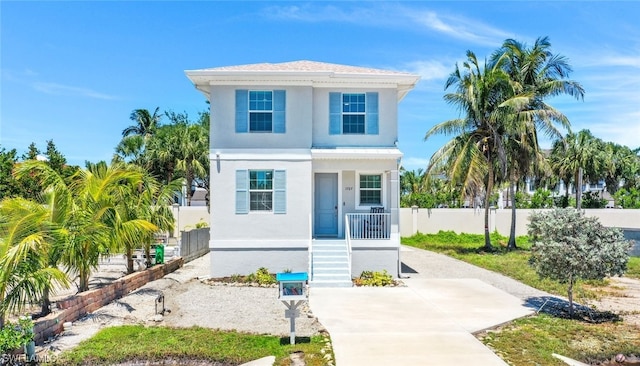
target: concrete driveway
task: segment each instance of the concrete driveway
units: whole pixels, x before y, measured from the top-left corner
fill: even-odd
[[[310,306],[313,313],[327,329],[331,335],[337,366],[368,365],[477,365],[490,366],[507,364],[474,337],[471,333],[488,328],[531,314],[533,310],[525,306],[523,301],[482,281],[474,279],[404,279],[406,287],[384,288],[358,287],[350,288],[312,288],[310,292]]]

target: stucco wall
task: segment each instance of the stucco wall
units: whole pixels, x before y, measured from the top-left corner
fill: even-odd
[[[313,146],[321,147],[324,146],[394,146],[394,142],[397,141],[397,112],[398,108],[397,93],[397,89],[373,89],[351,88],[336,88],[332,89],[324,88],[315,88],[313,92]],[[373,135],[329,135],[329,92],[357,93],[372,92],[370,91],[378,92],[379,134]]]
[[[235,148],[311,148],[312,121],[312,88],[308,86],[288,86],[290,87],[262,85],[258,87],[246,85],[236,86],[215,86],[210,89],[211,96],[210,101],[211,125],[210,146],[211,150]],[[235,133],[235,93],[236,89],[261,90],[286,90],[285,133]]]
[[[310,238],[309,225],[309,215],[312,203],[312,184],[311,161],[302,161],[234,160],[233,156],[224,155],[217,170],[212,161],[211,186],[216,188],[211,190],[211,247],[217,247],[302,246],[306,247]],[[286,214],[276,214],[272,212],[251,211],[247,214],[236,214],[235,194],[236,190],[236,170],[244,169],[270,169],[286,171]]]
[[[484,229],[484,210],[466,209],[430,209],[422,208],[415,210],[403,207],[400,211],[401,229],[401,236],[411,236],[417,231],[424,233],[437,233],[439,230],[482,234]],[[609,227],[630,228],[640,229],[640,210],[594,209],[586,209],[585,215],[598,217],[602,224]],[[491,210],[489,229],[492,231],[496,230],[503,235],[508,235],[511,223],[511,210],[507,209]],[[518,209],[516,221],[516,235],[526,235],[529,215],[534,211],[540,210]]]
[[[211,276],[215,278],[231,276],[236,274],[245,275],[256,272],[259,268],[264,267],[268,269],[270,273],[282,272],[289,269],[293,272],[308,272],[308,252],[306,247],[303,248],[284,249],[280,248],[269,248],[263,249],[259,248],[239,249],[238,248],[231,250],[216,248],[211,248]]]

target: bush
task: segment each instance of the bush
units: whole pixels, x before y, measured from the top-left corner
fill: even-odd
[[[394,278],[385,270],[381,272],[363,271],[360,276],[360,277],[355,279],[355,284],[358,286],[375,286],[379,287],[386,286],[391,286],[395,284]]]
[[[582,205],[581,203],[582,208],[603,208],[607,205],[608,201],[604,199],[600,198],[600,192],[584,192],[582,198]]]
[[[635,188],[626,189],[622,188],[617,191],[614,195],[614,199],[616,204],[626,209],[631,208],[637,209],[640,208],[640,191]]]
[[[264,267],[260,267],[256,272],[251,274],[247,276],[247,282],[255,282],[261,285],[266,285],[275,284],[276,282],[275,276],[269,273],[268,269]]]
[[[578,279],[594,280],[601,280],[608,276],[621,275],[625,272],[629,256],[630,242],[625,240],[621,230],[602,226],[596,217],[587,217],[574,209],[568,208],[544,212],[535,212],[531,215],[528,233],[532,244],[530,263],[535,269],[539,276],[543,278],[551,278],[567,285],[567,291],[570,304],[570,315],[573,315],[573,286]]]
[[[531,197],[530,208],[534,209],[543,208],[551,208],[554,204],[554,200],[551,194],[551,191],[544,189],[538,188]]]
[[[34,339],[33,329],[34,325],[30,317],[21,317],[17,324],[13,324],[8,321],[1,330],[0,328],[0,355],[9,353],[10,352],[26,345]]]

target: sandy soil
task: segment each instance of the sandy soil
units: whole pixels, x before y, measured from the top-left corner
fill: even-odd
[[[74,347],[80,342],[91,337],[101,329],[105,327],[127,324],[160,325],[180,327],[190,327],[195,325],[214,329],[235,330],[260,334],[289,335],[290,325],[289,320],[284,318],[285,307],[277,298],[277,287],[240,287],[211,284],[208,280],[209,254],[186,264],[183,268],[160,279],[149,283],[126,296],[107,305],[75,322],[58,337],[38,349],[39,353],[52,352],[56,354]],[[301,317],[296,319],[296,336],[308,336],[318,334],[324,329],[307,307],[303,307]],[[110,273],[116,275],[118,270],[110,270],[109,264],[101,272],[104,277]]]
[[[600,299],[588,301],[588,305],[593,306],[599,310],[612,312],[621,315],[625,323],[633,324],[640,327],[640,280],[624,277],[614,277],[609,279],[610,285],[602,291],[603,295]]]

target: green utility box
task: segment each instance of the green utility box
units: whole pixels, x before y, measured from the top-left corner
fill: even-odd
[[[164,245],[162,244],[159,244],[151,246],[155,249],[155,264],[164,264]]]

